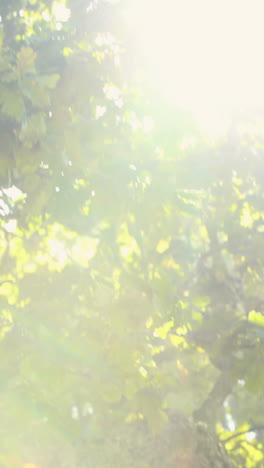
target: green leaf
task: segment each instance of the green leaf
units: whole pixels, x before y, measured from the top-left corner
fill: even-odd
[[[191,392],[189,388],[185,388],[185,392],[180,391],[178,392],[171,392],[167,394],[165,400],[165,404],[169,409],[183,411],[185,415],[190,416],[192,413],[194,409],[194,396],[192,392]]]
[[[60,75],[58,74],[50,74],[52,75],[39,76],[36,78],[38,83],[42,86],[49,89],[54,89],[56,86],[60,78]]]
[[[9,117],[15,118],[16,120],[20,121],[24,113],[25,109],[24,102],[22,97],[19,91],[17,90],[12,91],[8,89],[5,89],[1,92],[0,99],[1,110],[4,115],[4,116]]]
[[[26,144],[30,148],[36,143],[45,135],[47,130],[45,114],[41,112],[32,114],[29,118],[23,121],[19,135],[20,140]]]
[[[23,46],[17,54],[17,68],[20,74],[23,74],[28,72],[34,70],[34,66],[36,57],[37,55],[35,51],[30,47],[27,47]]]
[[[50,105],[50,95],[47,89],[44,87],[40,85],[35,81],[30,80],[29,82],[23,83],[22,89],[23,95],[29,99],[34,106],[35,107],[39,108],[46,107]]]

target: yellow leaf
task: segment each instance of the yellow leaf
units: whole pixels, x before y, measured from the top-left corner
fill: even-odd
[[[251,310],[249,313],[248,318],[250,322],[262,327],[264,327],[264,318],[263,314],[254,310]]]
[[[161,339],[165,339],[168,333],[172,327],[173,327],[174,323],[173,321],[169,321],[165,323],[160,327],[155,329],[155,335],[160,337]]]
[[[156,250],[157,252],[162,254],[163,253],[167,250],[168,250],[168,249],[170,245],[170,240],[163,239],[159,241],[157,247],[156,245]]]

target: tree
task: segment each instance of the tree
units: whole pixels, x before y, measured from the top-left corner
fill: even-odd
[[[208,145],[188,117],[160,102],[142,91],[128,67],[129,40],[122,25],[122,5],[103,2],[69,1],[65,4],[49,1],[14,0],[0,3],[1,27],[0,94],[1,271],[0,280],[1,314],[1,442],[0,459],[2,466],[73,467],[83,468],[154,467],[263,467],[263,416],[260,411],[263,394],[262,366],[264,349],[263,286],[263,180],[262,137],[256,126],[238,125],[224,140]],[[151,116],[155,128],[149,134],[146,128]],[[188,144],[188,137],[195,134],[195,144]]]

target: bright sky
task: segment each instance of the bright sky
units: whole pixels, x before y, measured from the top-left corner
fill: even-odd
[[[153,86],[168,99],[178,105],[192,109],[209,132],[220,131],[228,116],[237,109],[258,108],[264,107],[264,0],[132,0],[128,19],[129,23],[136,32],[134,41],[138,52],[145,57],[145,70]]]

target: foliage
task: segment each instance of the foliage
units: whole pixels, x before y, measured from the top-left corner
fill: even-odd
[[[170,109],[136,80],[131,56],[131,39],[126,35],[122,13],[127,3],[95,2],[70,0],[64,4],[50,1],[14,0],[0,3],[1,27],[0,90],[0,181],[1,187],[0,210],[0,296],[1,430],[0,461],[4,467],[150,467],[263,467],[263,416],[260,411],[264,384],[262,369],[264,349],[263,229],[263,138],[257,126],[241,120],[223,141],[212,144],[205,141],[191,119],[182,112]]]

